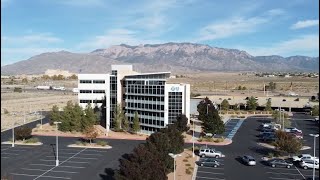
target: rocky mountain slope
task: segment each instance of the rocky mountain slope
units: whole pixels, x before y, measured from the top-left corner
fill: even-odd
[[[1,67],[2,74],[36,74],[43,73],[48,69],[61,69],[76,73],[105,73],[110,72],[110,64],[133,64],[135,70],[143,72],[162,71],[180,72],[195,71],[314,71],[319,72],[319,57],[293,56],[285,58],[280,56],[253,56],[244,51],[234,49],[230,49],[211,47],[207,45],[187,43],[166,43],[162,44],[131,46],[123,44],[110,47],[106,49],[98,49],[90,53],[86,53],[82,54],[63,51],[50,53],[44,53],[30,58],[30,59]]]

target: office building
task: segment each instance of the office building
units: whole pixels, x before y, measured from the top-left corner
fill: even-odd
[[[141,131],[143,133],[149,134],[167,126],[169,124],[174,122],[178,114],[185,114],[189,120],[190,112],[190,84],[170,84],[166,82],[170,76],[170,72],[140,73],[133,71],[132,65],[112,65],[112,70],[111,74],[78,74],[78,90],[79,88],[78,101],[80,106],[84,108],[89,102],[92,107],[96,106],[100,107],[104,102],[106,105],[106,122],[101,124],[108,130],[112,127],[113,119],[113,113],[118,103],[120,105],[131,123],[134,117],[135,112],[137,112],[139,116]]]

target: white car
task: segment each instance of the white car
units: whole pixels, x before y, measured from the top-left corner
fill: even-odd
[[[302,161],[299,163],[301,167],[305,169],[312,168],[319,169],[319,162],[312,160],[304,160],[306,161]]]
[[[302,131],[294,127],[289,127],[291,128],[286,128],[284,129],[286,133],[287,132],[295,132],[302,133]]]
[[[242,161],[248,165],[251,166],[255,166],[256,165],[256,161],[255,160],[252,156],[246,155],[245,154],[242,158]]]
[[[293,161],[301,161],[310,160],[314,160],[319,163],[319,158],[317,157],[313,157],[312,155],[308,154],[302,154],[298,156],[294,156],[292,157]]]

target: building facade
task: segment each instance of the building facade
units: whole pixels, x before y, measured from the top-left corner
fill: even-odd
[[[114,111],[117,105],[120,105],[131,123],[134,117],[135,112],[137,112],[139,116],[141,131],[143,133],[149,134],[167,126],[167,125],[175,122],[177,116],[181,114],[185,114],[189,120],[190,116],[190,84],[168,84],[167,80],[170,76],[170,72],[140,73],[133,71],[132,65],[112,65],[112,74],[78,74],[78,87],[79,91],[78,98],[78,103],[84,108],[89,102],[93,108],[93,106],[101,107],[101,105],[105,103],[106,113],[106,122],[101,124],[106,128],[107,132],[112,127],[114,115]]]

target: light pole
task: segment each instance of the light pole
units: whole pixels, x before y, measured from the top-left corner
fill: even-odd
[[[319,134],[309,134],[309,135],[314,137],[314,157],[312,158],[315,158],[315,153],[316,143],[316,138],[319,137]],[[313,180],[315,180],[315,159],[313,161]]]
[[[176,170],[175,165],[175,159],[179,156],[181,156],[181,154],[177,154],[169,153],[168,155],[172,157],[174,160],[174,180],[175,180],[175,168]]]
[[[43,119],[42,114],[42,110],[44,109],[41,109],[40,114],[40,118],[41,124],[40,129],[42,129],[42,124],[43,126],[42,119]]]
[[[56,126],[56,166],[60,165],[59,164],[58,155],[58,124],[62,123],[60,122],[56,122],[58,121],[54,122],[54,123]]]
[[[192,157],[194,158],[195,155],[194,150],[194,138],[195,124],[195,119],[193,119],[193,134],[192,138],[193,148],[193,152]]]
[[[13,121],[12,134],[12,147],[14,147],[15,139],[14,134],[15,122]]]
[[[109,125],[107,121],[107,114],[108,108],[106,106],[104,107],[106,110],[106,114],[105,112],[106,120],[106,130],[105,135],[108,136],[109,130]]]
[[[208,106],[211,104],[207,104],[207,115],[208,113]]]

